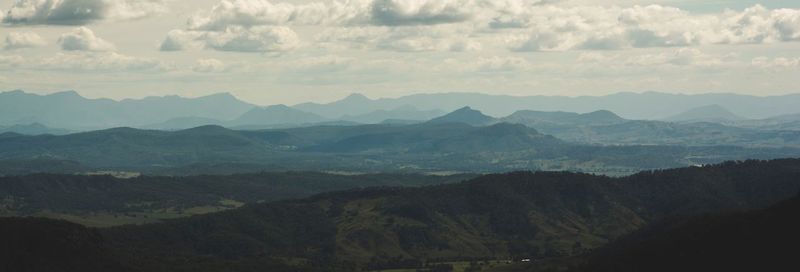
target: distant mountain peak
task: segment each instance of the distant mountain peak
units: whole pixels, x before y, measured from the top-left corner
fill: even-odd
[[[283,104],[278,104],[265,107],[256,107],[245,113],[235,120],[233,122],[234,125],[268,125],[291,124],[301,124],[316,123],[324,121],[326,120],[318,115],[300,110]]]
[[[474,126],[482,126],[490,124],[496,121],[496,119],[490,116],[485,115],[480,111],[473,109],[469,106],[465,106],[452,112],[437,118],[435,118],[429,121],[431,123],[465,123]]]
[[[263,109],[267,109],[284,110],[297,110],[295,109],[283,104],[277,104],[275,105],[271,105],[261,108]]]
[[[667,121],[682,122],[721,122],[742,120],[745,119],[733,113],[724,107],[716,104],[712,104],[691,109],[682,113],[673,116],[666,119]]]
[[[200,126],[192,128],[181,130],[178,132],[185,132],[183,133],[190,132],[196,133],[199,132],[212,133],[225,131],[229,131],[229,129],[219,125],[202,125],[204,126]]]
[[[26,93],[22,90],[20,89],[16,89],[14,90],[7,91],[1,92],[0,93],[1,94],[24,94]]]
[[[366,103],[372,101],[371,99],[364,95],[360,93],[353,93],[340,100],[339,101],[339,102],[358,103]]]
[[[584,114],[582,115],[584,116],[593,119],[597,119],[598,121],[602,120],[603,121],[624,121],[624,119],[615,113],[611,111],[607,110],[599,110],[592,112]]]
[[[220,93],[215,93],[201,97],[199,98],[206,98],[225,99],[230,99],[239,100],[234,95],[229,92],[218,92]]]
[[[70,97],[82,97],[80,94],[73,90],[66,90],[64,91],[56,92],[48,95],[46,96],[51,96]]]

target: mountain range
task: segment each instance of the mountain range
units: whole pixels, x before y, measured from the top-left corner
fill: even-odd
[[[444,171],[475,172],[491,172],[527,169],[566,170],[619,175],[646,169],[673,167],[751,158],[766,159],[800,156],[800,131],[783,134],[724,134],[714,139],[736,136],[738,140],[751,142],[737,146],[733,140],[709,145],[643,145],[639,144],[607,145],[565,141],[525,125],[499,122],[482,126],[472,126],[463,122],[492,120],[474,110],[464,109],[444,118],[457,118],[460,122],[430,122],[406,125],[384,124],[344,126],[338,125],[314,126],[257,130],[234,130],[218,126],[205,126],[175,131],[149,130],[119,128],[61,135],[25,135],[13,133],[0,134],[0,168],[16,172],[47,171],[51,167],[58,169],[85,169],[129,171],[178,175],[212,173],[294,170],[378,172],[413,172],[420,173]],[[777,145],[767,145],[772,137],[782,137],[786,140]],[[701,139],[702,133],[688,135],[685,139]],[[578,127],[584,131],[595,127]]]
[[[83,131],[124,126],[172,130],[184,129],[204,125],[222,125],[228,127],[256,127],[308,125],[329,122],[340,122],[370,124],[385,123],[414,123],[424,122],[467,106],[493,117],[508,116],[520,111],[595,113],[599,111],[609,111],[632,120],[662,120],[680,122],[725,122],[732,125],[742,124],[753,127],[746,119],[760,120],[775,117],[758,123],[786,123],[779,116],[797,115],[797,106],[800,102],[800,95],[762,97],[728,94],[682,95],[647,92],[643,93],[620,93],[606,96],[588,97],[529,96],[521,97],[467,93],[420,94],[394,98],[371,99],[359,94],[353,94],[341,100],[325,104],[305,103],[292,106],[277,105],[261,107],[239,100],[227,92],[196,98],[186,98],[175,96],[153,97],[120,100],[84,98],[74,91],[61,92],[48,95],[39,95],[18,91],[0,92],[0,126],[24,125],[38,123],[51,128],[75,131]]]
[[[254,105],[239,100],[227,93],[223,93],[196,98],[185,98],[176,96],[152,97],[137,100],[129,99],[118,101],[107,99],[87,99],[72,91],[61,92],[48,95],[40,95],[28,93],[22,91],[0,92],[0,125],[39,123],[49,127],[76,130],[87,130],[126,126],[143,126],[166,121],[173,118],[188,117],[228,120],[233,119],[252,109]]]
[[[421,110],[441,110],[447,112],[468,106],[481,111],[491,116],[506,116],[520,110],[559,111],[586,113],[602,110],[609,110],[629,119],[660,120],[694,109],[710,105],[718,105],[747,119],[761,119],[781,115],[798,113],[797,105],[800,105],[800,95],[796,94],[777,96],[755,96],[732,94],[703,94],[693,95],[671,94],[654,92],[634,93],[623,92],[604,96],[581,96],[577,97],[555,96],[514,96],[471,93],[444,93],[418,94],[394,98],[371,99],[361,94],[353,94],[341,100],[325,104],[311,103],[304,103],[292,106],[302,110],[331,118],[338,118],[342,116],[362,114],[381,109],[391,109],[403,106],[412,106]]]

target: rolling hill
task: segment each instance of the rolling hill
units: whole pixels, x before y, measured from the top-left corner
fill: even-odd
[[[664,219],[722,212],[763,208],[793,196],[799,191],[800,160],[787,160],[732,162],[718,165],[646,172],[622,178],[616,178],[561,172],[521,172],[487,175],[460,183],[416,188],[369,188],[321,194],[310,198],[249,205],[235,210],[140,226],[126,226],[98,230],[103,239],[94,243],[112,256],[111,260],[141,271],[216,271],[225,266],[231,271],[252,271],[274,267],[278,271],[357,271],[370,267],[415,269],[422,263],[449,260],[531,258],[578,256],[637,230],[648,230],[650,224]],[[747,223],[764,231],[747,234],[747,228],[734,228],[703,238],[710,243],[735,232],[746,236],[767,233],[785,217],[758,216],[735,221],[768,224],[763,226]],[[690,232],[678,231],[678,236],[652,236],[657,237],[676,237],[674,246],[692,242]],[[28,258],[3,259],[4,264],[41,266]],[[19,236],[42,228],[21,228],[0,234],[4,236]],[[46,238],[30,247],[32,252],[47,250],[41,246],[56,242]],[[40,225],[54,227],[62,223],[48,221]],[[653,247],[657,252],[668,248]],[[712,247],[725,245],[708,243]],[[658,255],[646,258],[663,258]]]
[[[473,126],[482,126],[491,124],[497,121],[496,119],[490,116],[485,115],[481,112],[473,109],[469,107],[464,107],[439,117],[429,120],[428,123],[440,124],[443,123],[462,123]]]
[[[800,240],[797,230],[800,226],[800,219],[796,216],[800,210],[800,195],[765,209],[742,212],[713,214],[661,221],[616,241],[592,254],[586,263],[574,271],[613,271],[617,272],[636,271],[733,271],[782,271],[794,266],[794,248]]]
[[[742,147],[716,144],[707,146],[647,145],[607,146],[565,142],[526,126],[504,123],[476,127],[464,123],[442,122],[429,122],[421,124],[403,125],[320,126],[249,131],[228,129],[218,126],[206,126],[176,131],[141,130],[130,128],[119,128],[58,136],[50,135],[29,136],[10,133],[0,134],[0,162],[51,161],[75,161],[86,169],[128,171],[179,175],[209,173],[226,173],[271,170],[357,171],[362,172],[388,171],[421,172],[454,171],[485,172],[533,169],[568,170],[619,175],[646,169],[675,167],[750,158],[767,159],[798,156],[800,150],[789,145]],[[779,135],[786,142],[799,139],[795,132]]]

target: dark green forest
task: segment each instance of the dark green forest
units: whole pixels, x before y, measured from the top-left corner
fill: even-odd
[[[695,226],[712,225],[739,231],[738,223],[754,221],[765,223],[758,230],[767,231],[783,220],[786,213],[773,213],[774,220],[756,220],[748,215],[800,193],[800,159],[730,162],[709,166],[650,171],[620,178],[565,172],[518,172],[486,175],[458,183],[410,188],[361,188],[319,194],[308,198],[251,204],[232,210],[151,224],[95,229],[65,222],[39,219],[8,219],[2,224],[13,230],[0,233],[4,240],[28,245],[6,243],[9,248],[27,248],[1,261],[16,271],[58,271],[37,262],[41,252],[73,248],[101,260],[82,267],[64,266],[65,271],[102,271],[97,265],[120,266],[132,271],[323,271],[349,271],[396,268],[417,269],[426,264],[470,260],[561,260],[574,258],[573,265],[594,261],[591,256],[609,256],[606,265],[614,270],[614,258],[637,258],[638,246],[645,248],[664,240],[659,237],[677,237],[674,249],[689,247]],[[725,245],[744,254],[763,249],[751,247],[745,241]],[[57,231],[78,233],[70,237],[81,241],[64,243],[62,235],[46,235]],[[704,214],[725,214],[718,218],[751,218],[702,221]],[[48,265],[61,262],[72,265],[67,254],[56,256]],[[33,244],[6,237],[42,237]],[[727,237],[724,231],[717,236],[707,236],[709,244]],[[686,249],[684,257],[704,253]],[[687,229],[685,236],[673,236],[670,231],[682,232]],[[512,268],[526,269],[524,263]],[[795,236],[784,236],[792,243]],[[644,266],[631,266],[633,271]]]

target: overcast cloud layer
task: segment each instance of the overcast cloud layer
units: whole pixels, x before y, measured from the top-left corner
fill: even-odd
[[[688,93],[731,92],[765,95],[798,92],[796,81],[800,73],[800,4],[783,1],[732,1],[699,7],[696,1],[605,1],[601,6],[592,1],[566,0],[355,0],[345,1],[191,0],[0,0],[0,34],[3,42],[0,57],[0,90],[22,89],[44,93],[72,88],[90,97],[119,98],[174,94],[193,96],[228,91],[253,102],[267,104],[332,100],[351,92],[360,92],[372,97],[393,96],[422,92],[470,91],[519,95],[600,95],[622,91],[658,91]]]

